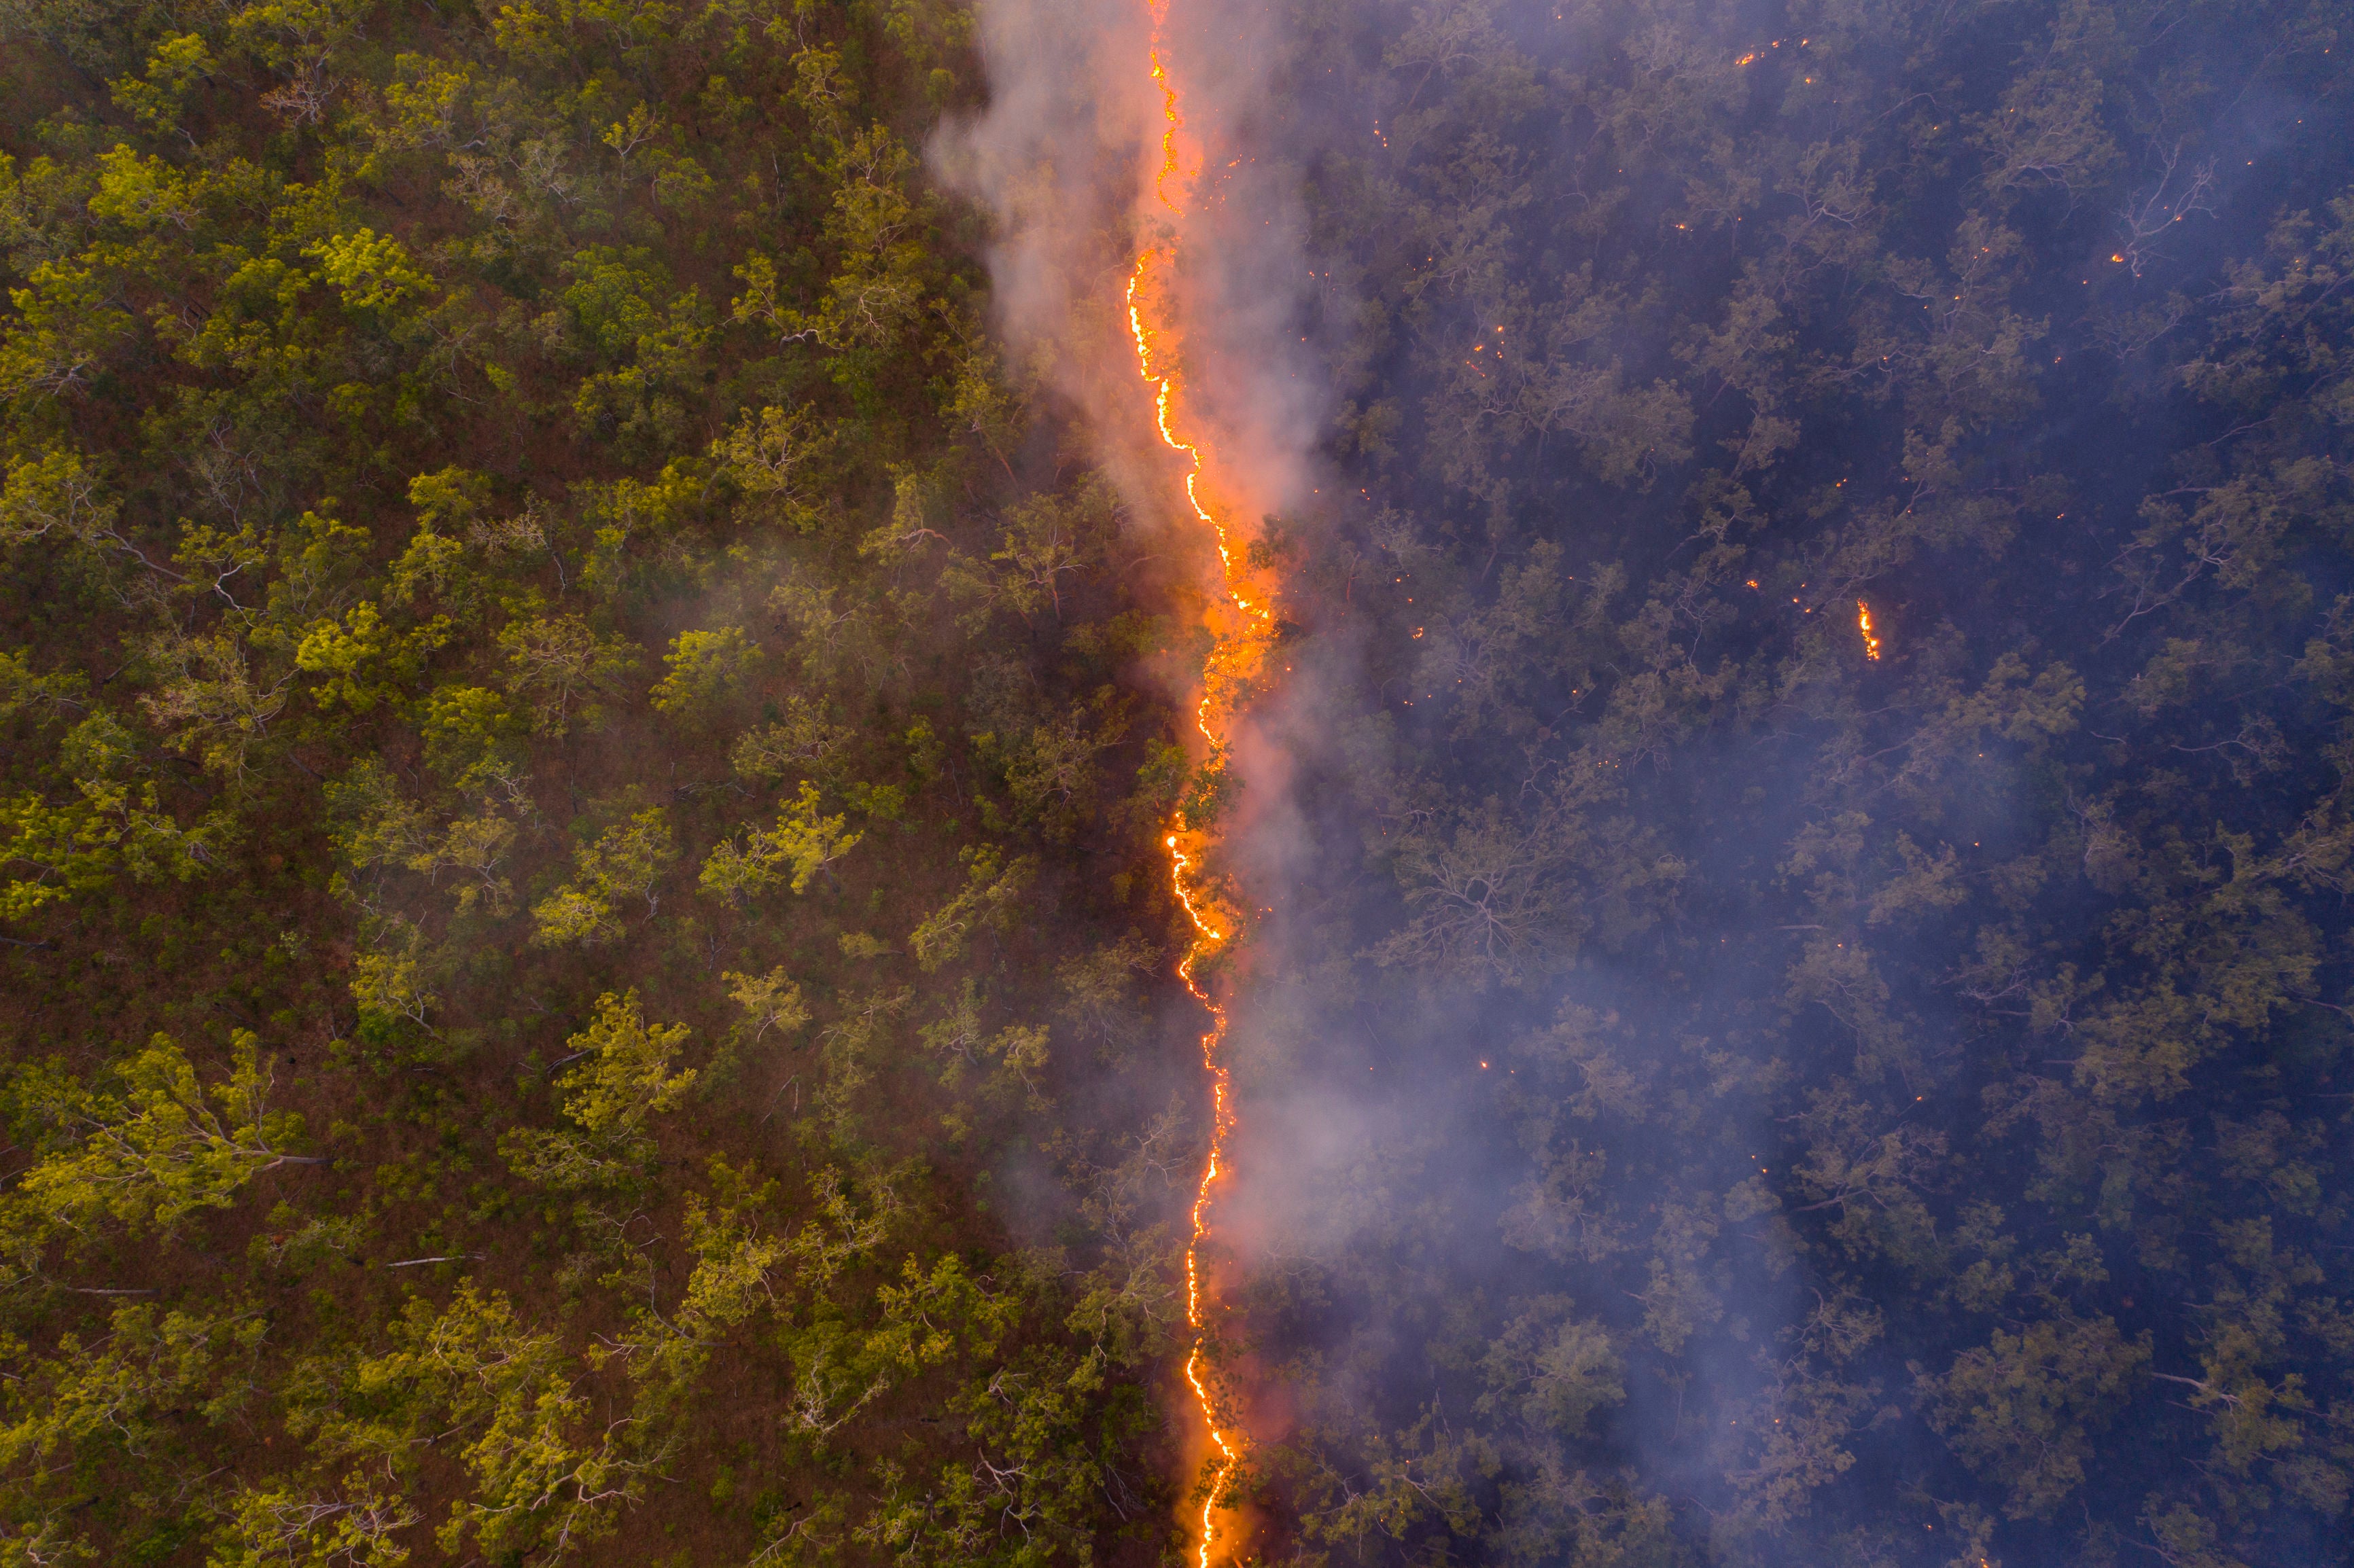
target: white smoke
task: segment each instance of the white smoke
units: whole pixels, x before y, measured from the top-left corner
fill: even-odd
[[[980,203],[996,220],[990,255],[996,324],[1016,366],[1080,421],[1141,518],[1165,521],[1182,513],[1175,463],[1152,431],[1150,389],[1139,372],[1125,313],[1125,285],[1138,249],[1173,230],[1179,262],[1173,279],[1190,428],[1211,454],[1206,487],[1247,535],[1264,514],[1299,508],[1311,493],[1310,454],[1326,406],[1295,324],[1307,280],[1298,175],[1273,143],[1284,44],[1268,8],[1225,0],[1172,0],[1164,30],[1165,58],[1180,97],[1191,180],[1171,187],[1183,210],[1172,217],[1156,196],[1164,109],[1149,64],[1152,18],[1146,5],[1069,0],[981,0],[977,19],[991,98],[985,112],[945,126],[929,151],[943,183]]]

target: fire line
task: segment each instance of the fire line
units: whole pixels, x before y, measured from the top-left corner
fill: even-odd
[[[1180,90],[1165,53],[1170,0],[1148,0],[1150,24],[1148,63],[1161,111],[1159,166],[1151,182],[1166,237],[1140,244],[1129,278],[1125,299],[1140,376],[1152,387],[1154,425],[1163,444],[1185,461],[1184,490],[1187,504],[1217,547],[1224,596],[1242,616],[1213,624],[1214,641],[1194,716],[1214,766],[1225,754],[1228,701],[1263,663],[1275,627],[1268,588],[1238,563],[1228,529],[1204,489],[1207,464],[1201,439],[1182,432],[1182,392],[1176,357],[1154,321],[1148,288],[1160,270],[1173,268],[1189,180],[1183,149],[1184,117]],[[1228,1014],[1198,977],[1200,963],[1236,934],[1235,917],[1217,912],[1212,889],[1188,879],[1187,837],[1196,832],[1180,815],[1166,833],[1172,890],[1195,930],[1177,975],[1212,1021],[1200,1044],[1211,1086],[1213,1117],[1209,1144],[1196,1190],[1184,1257],[1188,1323],[1193,1337],[1183,1372],[1217,1457],[1214,1477],[1200,1517],[1199,1568],[1210,1568],[1217,1539],[1214,1510],[1242,1465],[1243,1434],[1224,1426],[1206,1373],[1208,1300],[1201,1260],[1215,1187],[1225,1174],[1225,1142],[1235,1122],[1232,1078],[1224,1058]]]

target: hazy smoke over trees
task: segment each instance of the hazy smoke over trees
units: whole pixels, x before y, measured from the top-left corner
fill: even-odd
[[[1299,185],[1308,291],[1277,292],[1220,353],[1282,388],[1307,338],[1323,382],[1316,478],[1280,495],[1289,669],[1257,708],[1235,868],[1264,906],[1237,1017],[1244,1122],[1222,1224],[1241,1272],[1230,1350],[1254,1398],[1263,1551],[1278,1561],[2211,1563],[2335,1559],[2354,1460],[2344,1308],[2345,808],[2348,268],[2354,266],[2340,7],[1550,5],[1303,4],[1234,54],[1221,132]],[[1139,179],[1132,126],[1133,41],[984,5],[997,104],[970,143],[992,158],[1007,321],[1041,340],[1100,309],[1101,268]]]
[[[1125,290],[1136,252],[1167,240],[1182,254],[1169,308],[1194,414],[1211,441],[1225,503],[1247,527],[1263,513],[1295,508],[1311,490],[1304,462],[1327,406],[1296,325],[1305,288],[1298,168],[1279,153],[1277,74],[1287,41],[1267,7],[1228,3],[1170,7],[1166,43],[1170,78],[1182,88],[1183,125],[1175,151],[1179,172],[1163,178],[1163,99],[1147,54],[1151,16],[1146,5],[1094,5],[1069,0],[1023,0],[978,6],[979,50],[989,73],[991,99],[984,113],[946,126],[931,151],[947,184],[977,198],[996,218],[989,245],[995,316],[1023,371],[1064,396],[1066,408],[1120,464],[1134,503],[1150,517],[1175,504],[1129,331]]]

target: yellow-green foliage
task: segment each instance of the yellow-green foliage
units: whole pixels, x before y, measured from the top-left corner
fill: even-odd
[[[42,1109],[78,1146],[50,1154],[26,1171],[16,1185],[23,1214],[34,1225],[88,1230],[106,1217],[136,1230],[171,1227],[198,1209],[226,1207],[255,1175],[302,1158],[286,1149],[302,1134],[300,1116],[268,1108],[271,1077],[260,1062],[258,1037],[241,1029],[233,1033],[228,1078],[206,1087],[177,1043],[161,1034],[122,1065],[121,1095],[69,1090],[48,1100]]]
[[[783,883],[796,895],[804,892],[812,877],[848,853],[862,839],[864,834],[846,832],[843,815],[821,815],[821,793],[814,785],[804,781],[796,799],[784,809],[773,828],[750,832],[741,842],[730,839],[718,843],[701,867],[700,885],[703,889],[734,903]]]
[[[620,936],[629,903],[643,897],[650,918],[658,906],[657,881],[676,853],[664,810],[652,807],[604,832],[575,853],[576,875],[532,908],[535,940],[547,944],[602,942]]]
[[[982,96],[970,16],[948,0],[754,15],[719,5],[492,8],[472,26],[406,1],[256,0],[177,16],[28,0],[0,12],[0,1118],[15,1148],[0,1224],[0,1561],[373,1568],[409,1563],[844,1560],[888,1534],[911,1562],[1013,1552],[1038,1565],[1157,1551],[1168,1533],[1145,1386],[1167,1345],[1170,1255],[1108,1264],[1097,1231],[1071,1232],[1066,1275],[1031,1266],[975,1178],[1019,1137],[1075,1181],[1120,1154],[1116,1129],[1056,1133],[1058,923],[1161,926],[1112,712],[1150,632],[1085,503],[1036,497],[1098,485],[989,343],[985,266],[916,151]],[[1056,907],[983,923],[921,995],[900,976],[918,929],[965,885],[962,853],[1053,868]],[[948,998],[992,1067],[971,1082],[921,1042]],[[992,1387],[1069,1389],[1044,1417],[996,1428]],[[894,1465],[955,1502],[912,1511]],[[1070,1326],[1081,1297],[1125,1303]],[[1119,1038],[1149,1033],[1138,996]]]
[[[593,1022],[566,1043],[581,1060],[558,1080],[564,1115],[573,1127],[559,1130],[519,1129],[502,1139],[501,1150],[518,1174],[536,1183],[557,1188],[587,1186],[624,1175],[642,1161],[652,1146],[644,1126],[648,1118],[671,1110],[695,1084],[696,1070],[672,1071],[673,1060],[692,1032],[686,1025],[648,1025],[634,991],[620,996],[608,993],[598,1000]]]
[[[411,295],[424,293],[433,287],[431,279],[414,266],[407,250],[397,239],[377,235],[373,229],[363,227],[351,235],[335,235],[304,249],[302,255],[318,260],[323,276],[341,292],[347,306],[363,309],[390,306]]]
[[[686,631],[675,638],[664,658],[667,673],[650,695],[656,710],[689,717],[718,708],[741,691],[760,655],[758,646],[740,628],[726,627],[712,630]]]

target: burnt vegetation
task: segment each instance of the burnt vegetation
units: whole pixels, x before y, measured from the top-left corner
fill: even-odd
[[[1291,1424],[1263,1471],[1302,1560],[1495,1563],[2218,1563],[2342,1561],[2354,1452],[2347,1248],[2349,542],[2348,21],[2343,6],[2070,4],[2014,5],[1311,5],[1296,65],[1318,280],[1312,328],[1338,367],[1337,522],[1302,530],[1295,599],[1332,743],[1310,788],[1329,883],[1302,892],[1288,927],[1285,1062],[1346,1084],[1394,1136],[1330,1180],[1342,1243],[1268,1274],[1251,1308],[1252,1342]]]

